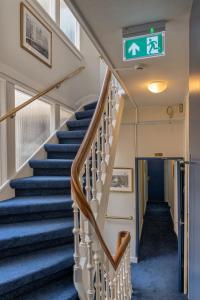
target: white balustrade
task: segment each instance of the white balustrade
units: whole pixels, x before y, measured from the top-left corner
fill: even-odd
[[[74,257],[75,263],[74,270],[79,270],[83,267],[80,262],[83,256],[86,260],[84,273],[78,272],[79,276],[74,275],[75,283],[80,283],[82,275],[88,280],[82,280],[82,285],[84,281],[85,295],[87,296],[79,297],[84,300],[131,300],[132,290],[130,268],[130,244],[126,249],[116,271],[110,262],[97,238],[92,226],[85,216],[80,212],[74,202],[74,231],[73,229],[75,246]],[[80,181],[82,189],[91,208],[96,218],[102,212],[99,210],[100,198],[99,198],[104,187],[104,182],[109,162],[109,156],[111,152],[112,142],[112,138],[115,132],[115,121],[119,110],[119,99],[118,88],[115,80],[110,83],[107,100],[105,104],[105,108],[98,128],[89,153],[82,171]]]

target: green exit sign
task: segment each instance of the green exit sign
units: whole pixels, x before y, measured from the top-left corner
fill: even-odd
[[[165,54],[165,32],[163,31],[164,32],[154,33],[150,34],[141,36],[137,36],[129,38],[124,38],[123,41],[123,60],[126,61],[142,59],[153,57],[164,56]]]

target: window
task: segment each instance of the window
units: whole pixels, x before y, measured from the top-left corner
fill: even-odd
[[[64,1],[65,0],[60,0],[60,27],[61,29],[72,42],[75,45],[79,48],[79,25],[76,19]]]
[[[15,127],[16,135],[16,167],[17,169],[30,158],[30,157],[45,141],[50,136],[51,130],[51,105],[41,100],[36,100],[20,111],[16,114],[15,123],[16,121]],[[27,94],[16,89],[15,92],[15,105],[17,106],[21,104],[25,101],[32,97]]]
[[[80,46],[80,28],[79,24],[74,16],[71,11],[66,4],[64,0],[57,1],[55,0],[37,0],[38,2],[43,8],[51,17],[70,40],[79,50]]]
[[[56,6],[56,0],[37,0],[39,3],[47,13],[51,16],[54,21],[55,19],[56,12],[55,14]]]
[[[69,111],[68,111],[65,109],[61,107],[60,110],[60,125],[61,125],[66,121],[72,116],[72,113]]]

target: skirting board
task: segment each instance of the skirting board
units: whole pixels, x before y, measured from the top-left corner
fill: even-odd
[[[131,259],[131,263],[138,263],[138,257],[134,256],[131,256],[130,261]]]

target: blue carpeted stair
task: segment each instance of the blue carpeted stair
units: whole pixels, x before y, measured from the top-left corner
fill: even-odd
[[[1,258],[0,265],[0,300],[14,299],[27,300],[57,300],[78,299],[77,293],[73,284],[73,236],[72,232],[73,226],[73,220],[70,179],[72,163],[88,128],[96,106],[96,102],[85,106],[83,111],[75,113],[75,120],[67,122],[68,131],[57,131],[58,144],[46,144],[44,147],[47,153],[47,159],[39,160],[30,160],[29,164],[33,171],[33,176],[13,180],[9,183],[15,191],[15,198],[0,202],[0,254]]]

